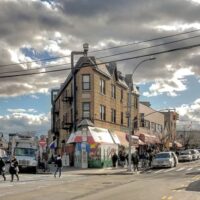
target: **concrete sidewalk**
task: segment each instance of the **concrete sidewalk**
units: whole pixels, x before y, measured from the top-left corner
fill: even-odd
[[[111,168],[113,167],[107,168],[90,168],[84,169],[72,167],[63,167],[62,170],[63,173],[67,173],[73,175],[124,175],[139,174],[144,171],[133,172],[135,171],[128,172],[127,167],[121,168],[123,167]],[[39,174],[53,174],[55,170],[55,166],[52,164],[53,165],[49,165],[50,170],[51,171],[47,172],[40,171]]]
[[[127,171],[127,168],[99,168],[101,169],[95,168],[82,169],[71,167],[64,167],[63,170],[63,172],[69,173],[75,175],[124,175],[139,174],[140,172],[141,171],[136,172],[130,171],[132,172]]]

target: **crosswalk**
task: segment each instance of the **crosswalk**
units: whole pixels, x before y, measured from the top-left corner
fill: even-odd
[[[173,168],[161,169],[149,169],[145,171],[141,172],[144,174],[156,174],[171,173],[190,173],[199,172],[200,174],[200,165],[198,166],[190,167],[192,166],[184,167],[177,167]]]

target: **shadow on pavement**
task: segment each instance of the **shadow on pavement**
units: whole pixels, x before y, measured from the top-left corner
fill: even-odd
[[[187,186],[185,190],[188,191],[193,191],[200,192],[200,180],[196,181],[195,181],[189,184],[188,187]]]

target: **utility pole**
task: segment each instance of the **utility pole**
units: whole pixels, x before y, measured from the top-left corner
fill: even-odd
[[[131,140],[132,130],[132,117],[131,112],[132,108],[131,104],[132,96],[133,80],[133,75],[137,69],[142,63],[148,61],[157,59],[154,57],[152,58],[150,58],[143,60],[137,64],[135,68],[134,68],[132,73],[131,76],[131,82],[129,82],[128,100],[128,110],[127,115],[129,123],[129,143],[128,158],[128,171],[132,171],[131,162],[131,144],[132,138]]]

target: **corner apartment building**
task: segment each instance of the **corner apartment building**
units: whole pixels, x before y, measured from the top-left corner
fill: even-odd
[[[119,131],[128,132],[128,119],[126,115],[128,108],[128,99],[129,83],[132,83],[132,79],[130,75],[123,76],[117,69],[116,63],[102,64],[93,57],[83,56],[78,61],[75,67],[75,72],[73,77],[71,72],[59,90],[52,90],[52,132],[58,139],[58,148],[60,150],[73,130],[84,119],[88,119],[93,123],[95,127],[99,127]],[[136,119],[138,115],[138,104],[139,94],[138,89],[132,85],[131,89],[132,93],[131,97],[132,105],[132,119]],[[76,84],[74,88],[73,86],[73,82],[75,76]],[[74,96],[73,87],[75,90],[76,99]],[[75,104],[75,112],[74,111],[74,106]],[[74,98],[76,103],[74,104]],[[72,114],[75,113],[75,117]]]

